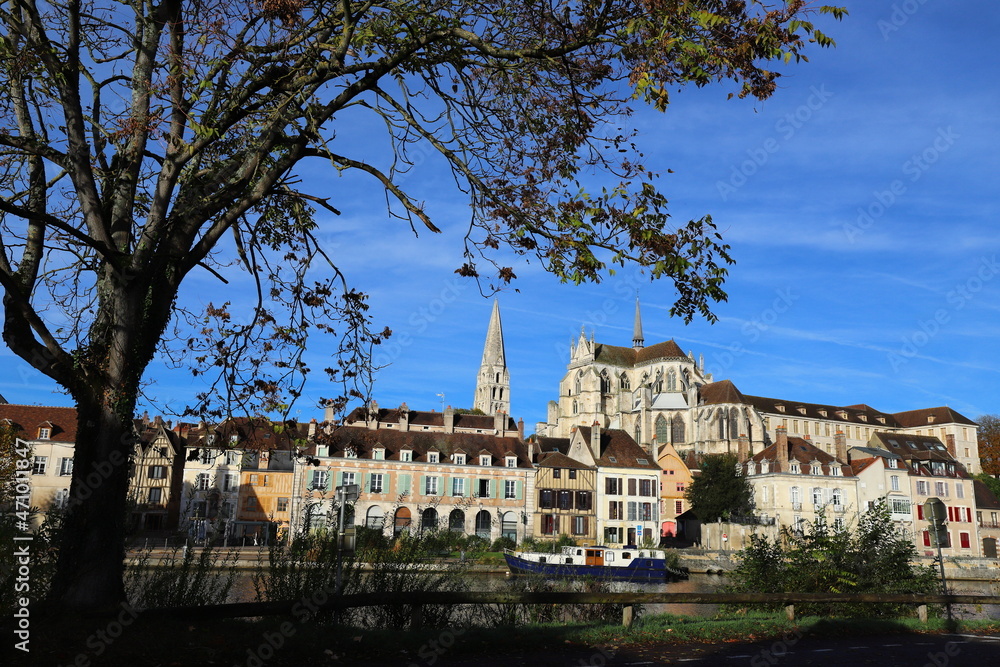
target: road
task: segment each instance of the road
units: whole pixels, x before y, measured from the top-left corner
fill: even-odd
[[[681,665],[688,667],[742,666],[759,667],[838,667],[846,665],[874,665],[880,667],[989,667],[1000,664],[1000,636],[954,635],[893,635],[856,638],[811,638],[791,633],[780,640],[747,644],[660,644],[632,647],[592,649],[574,645],[566,645],[549,652],[524,654],[516,652],[450,659],[446,651],[425,652],[421,655],[400,656],[400,661],[372,663],[369,667],[636,667],[659,665]],[[351,667],[367,664],[353,661]]]

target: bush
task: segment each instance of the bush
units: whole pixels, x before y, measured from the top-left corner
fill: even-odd
[[[490,551],[501,552],[507,549],[513,550],[516,546],[516,542],[512,538],[505,536],[501,536],[494,541],[490,547]]]
[[[571,546],[577,546],[576,540],[566,534],[560,534],[555,542],[554,546],[556,552],[560,551],[562,547]]]
[[[750,546],[735,555],[741,564],[727,577],[731,583],[723,588],[724,592],[910,593],[915,594],[935,593],[939,585],[933,567],[912,564],[917,549],[906,534],[894,525],[884,502],[880,502],[864,513],[854,531],[829,529],[822,514],[801,533],[783,529],[781,540],[773,541],[753,534]],[[890,617],[913,615],[914,609],[909,605],[822,603],[796,603],[796,613],[808,615]],[[774,603],[770,608],[778,608],[782,603]]]

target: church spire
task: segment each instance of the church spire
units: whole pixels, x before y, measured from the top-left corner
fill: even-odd
[[[644,340],[642,331],[642,327],[639,298],[637,293],[636,298],[636,302],[633,337],[633,348],[637,350],[644,347]]]
[[[505,352],[498,300],[495,300],[489,324],[475,393],[474,408],[481,410],[487,414],[493,414],[497,412],[510,413],[509,376],[505,360]]]

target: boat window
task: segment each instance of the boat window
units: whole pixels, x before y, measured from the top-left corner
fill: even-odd
[[[573,558],[571,557],[567,557],[565,561],[565,564],[573,564]]]
[[[547,557],[543,556],[539,558],[539,563],[546,563],[546,558]]]
[[[581,555],[583,554],[582,550],[578,549],[576,555]]]
[[[614,561],[614,554],[612,553],[606,553],[604,558],[605,562],[609,563]]]
[[[632,555],[628,552],[623,552],[622,555],[623,560],[626,559],[631,559]]]

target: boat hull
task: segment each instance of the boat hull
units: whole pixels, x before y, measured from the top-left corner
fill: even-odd
[[[543,576],[549,578],[590,578],[620,581],[655,582],[675,581],[686,577],[685,573],[667,567],[663,561],[652,559],[635,559],[627,566],[610,566],[540,562],[528,560],[511,553],[504,554],[509,569],[512,574],[526,574]]]

